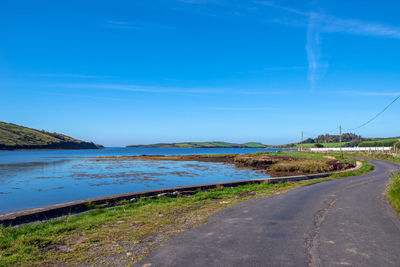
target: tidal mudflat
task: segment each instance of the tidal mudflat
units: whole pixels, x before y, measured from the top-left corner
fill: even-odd
[[[0,163],[0,214],[19,210],[39,207],[94,197],[145,190],[179,186],[257,178],[268,178],[267,174],[247,169],[237,169],[235,165],[216,162],[175,161],[123,160],[114,161],[96,160],[98,156],[108,156],[139,155],[144,153],[143,149],[122,149],[113,151],[107,150],[99,151],[19,151],[3,152]],[[237,153],[250,152],[244,149],[216,150],[203,150],[203,153],[223,153],[230,152]],[[187,149],[170,149],[172,155],[194,152]],[[147,154],[160,154],[166,151],[147,150]],[[6,152],[10,157],[4,157]]]

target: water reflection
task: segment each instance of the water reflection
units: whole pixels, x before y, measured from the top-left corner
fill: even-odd
[[[139,148],[110,148],[99,150],[65,150],[43,151],[0,151],[0,214],[18,210],[38,207],[101,196],[153,189],[189,185],[266,177],[266,174],[259,173],[244,169],[237,169],[232,165],[221,163],[204,162],[162,161],[136,161],[124,160],[112,161],[96,160],[95,157],[114,156],[157,155],[219,154],[236,153],[247,153],[259,151],[266,151],[266,149],[163,149],[153,148],[149,149]]]
[[[37,162],[0,165],[0,213],[4,213],[17,210],[43,206],[93,197],[159,188],[217,182],[266,177],[264,174],[242,169],[236,169],[233,165],[221,163],[203,162],[157,161],[125,161],[121,160],[115,161],[100,161],[84,158],[61,160],[46,162]]]

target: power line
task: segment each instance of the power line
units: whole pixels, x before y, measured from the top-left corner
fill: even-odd
[[[374,120],[387,110],[387,109],[399,99],[400,99],[400,95],[397,97],[390,103],[381,111],[369,120],[362,124],[354,128],[348,129],[344,129],[347,131],[352,131],[360,128],[368,124]]]
[[[339,129],[341,127],[339,126],[327,132],[328,134]]]
[[[312,136],[316,136],[319,134],[312,133],[314,132],[302,131],[307,135],[305,136],[312,137]]]
[[[358,129],[372,122],[373,121],[383,113],[393,104],[399,99],[400,99],[400,95],[399,95],[382,110],[373,117],[364,123],[354,128],[348,129],[344,129],[342,130],[349,131],[353,131]],[[340,126],[339,126],[335,128],[326,132],[328,134],[337,130],[341,128]],[[306,134],[317,136],[318,134],[313,133],[304,131],[304,133],[308,133]]]
[[[309,135],[315,136],[322,135],[324,133],[330,133],[339,129],[339,127],[337,127],[328,131],[320,131],[322,132],[318,131],[312,131],[314,132],[305,131],[303,132]],[[321,132],[319,134],[315,133],[317,132]]]
[[[328,131],[325,131],[318,134],[314,132],[317,132],[315,131],[311,132],[305,131],[303,131],[306,135],[307,136],[311,137],[316,136],[314,137],[321,135],[325,134],[324,133],[328,134],[339,129],[339,127],[337,127]]]

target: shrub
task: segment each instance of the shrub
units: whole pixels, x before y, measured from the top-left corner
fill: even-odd
[[[310,173],[326,172],[333,171],[335,166],[329,165],[326,162],[313,160],[304,160],[306,159],[299,161],[291,161],[281,162],[274,164],[270,167],[270,171],[274,173],[283,172],[289,172]]]
[[[347,147],[355,147],[359,146],[359,145],[361,142],[361,140],[354,140],[350,141],[351,142],[345,144],[344,146]]]

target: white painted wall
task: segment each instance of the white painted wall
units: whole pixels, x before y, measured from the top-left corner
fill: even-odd
[[[342,151],[345,152],[379,152],[390,151],[394,148],[390,147],[342,147]],[[303,150],[306,150],[314,152],[340,152],[340,148],[303,148]]]

